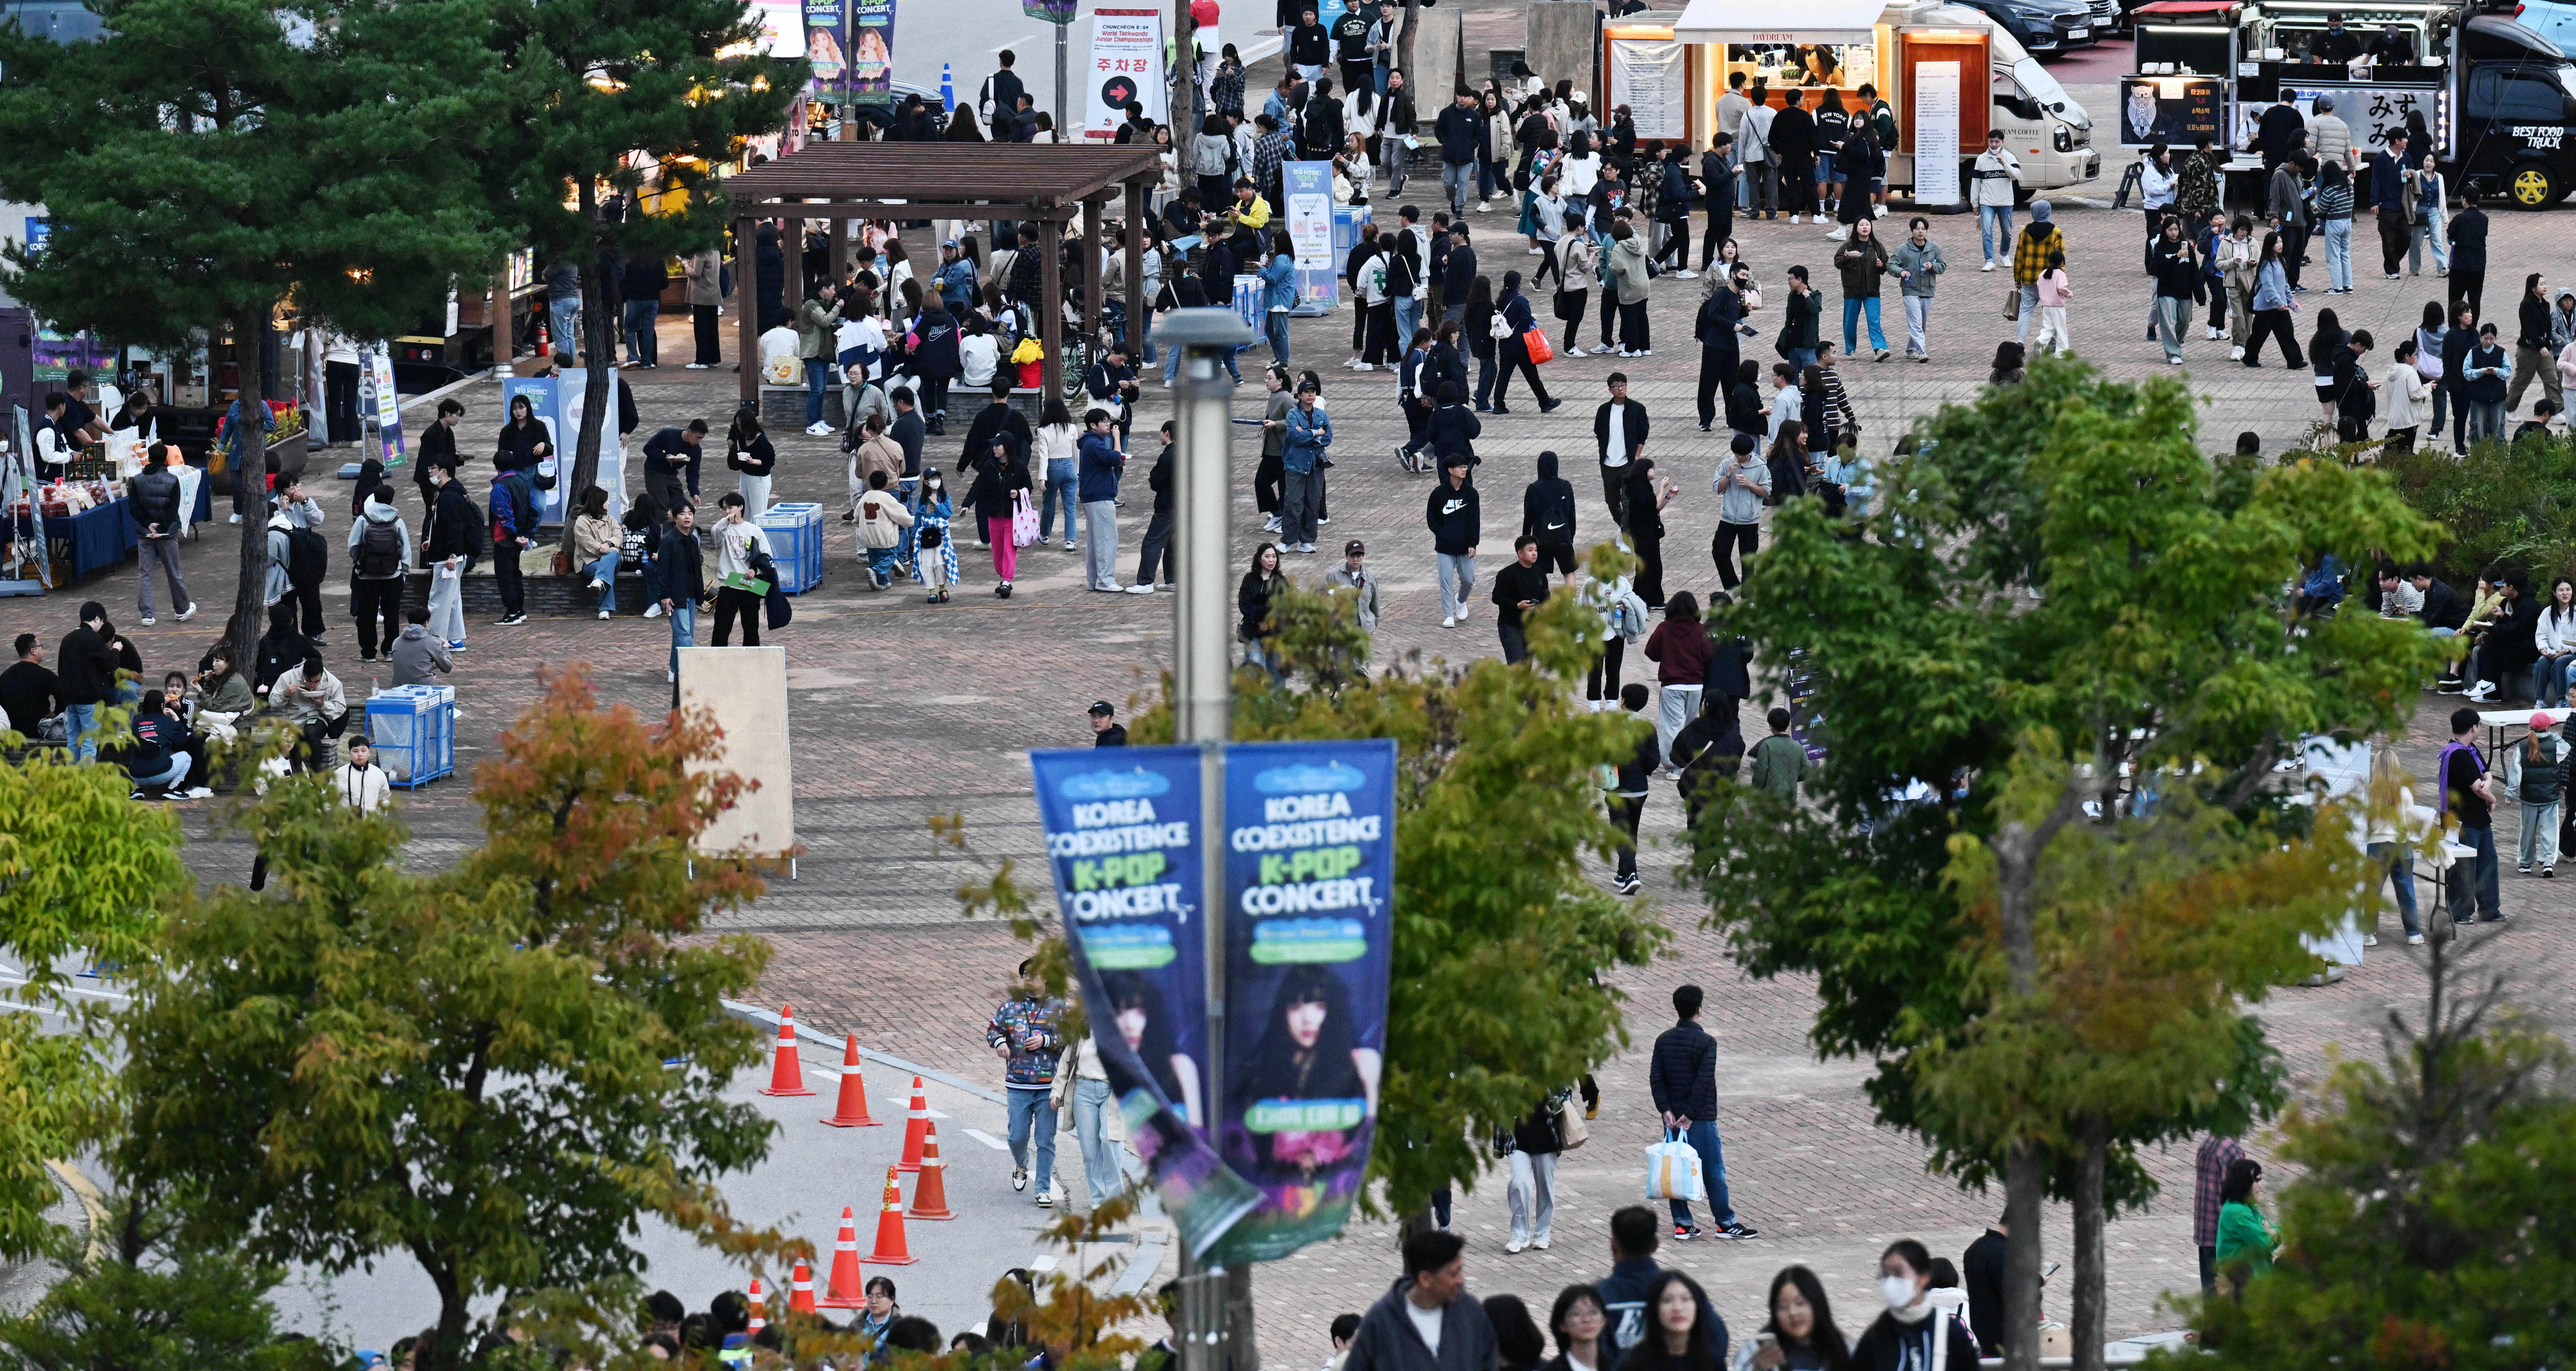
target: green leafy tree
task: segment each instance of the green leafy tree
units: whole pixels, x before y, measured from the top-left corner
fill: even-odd
[[[2282,908],[2233,892],[2259,925],[2236,933],[2192,930],[2223,880],[2258,891],[2308,873],[2348,874],[2333,834],[2285,856],[2259,853],[2302,828],[2266,795],[2276,766],[2312,734],[2366,734],[2394,725],[2434,658],[2418,633],[2363,612],[2327,617],[2296,611],[2286,591],[2319,556],[2421,555],[2432,535],[2377,475],[2313,459],[2266,470],[2200,455],[2188,391],[2172,381],[2114,385],[2081,364],[2052,362],[1918,426],[1924,453],[1882,473],[1885,502],[1856,537],[1807,501],[1787,505],[1730,621],[1774,664],[1800,652],[1830,744],[1809,809],[1789,810],[1750,793],[1704,816],[1693,837],[1712,913],[1753,975],[1815,974],[1821,1003],[1811,1038],[1822,1054],[1877,1057],[1870,1093],[1881,1120],[1925,1137],[1937,1168],[1979,1188],[2000,1176],[2015,1234],[2006,1292],[2012,1327],[2037,1321],[2041,1205],[2050,1192],[2075,1200],[2090,1241],[2078,1241],[2079,1311],[2099,1311],[2099,1220],[2153,1193],[2133,1149],[2267,1108],[2278,1066],[2238,1004],[2282,971],[2297,932],[2325,917],[2314,901]],[[2141,1006],[2106,1002],[2129,977],[2164,987]],[[2190,1034],[2199,1046],[2187,1061],[2161,1060],[2162,1046]],[[2152,966],[2119,963],[2161,938]],[[2037,1347],[2024,1337],[2013,1354],[2026,1369]]]
[[[63,46],[0,24],[0,136],[14,151],[0,162],[0,194],[45,208],[51,230],[42,252],[8,248],[6,287],[44,320],[129,345],[178,351],[230,332],[244,415],[258,416],[264,404],[258,348],[284,305],[361,338],[406,332],[459,274],[480,278],[499,257],[504,241],[484,229],[474,194],[475,134],[490,125],[496,63],[478,40],[489,24],[485,0],[423,0],[391,6],[319,0],[95,0],[104,36]],[[241,530],[235,661],[249,661],[263,624],[264,519],[248,518]],[[234,471],[237,496],[258,489],[261,444]]]
[[[96,1001],[73,994],[74,959],[101,967],[133,967],[148,961],[163,906],[184,884],[176,823],[158,808],[133,804],[123,772],[114,766],[73,765],[55,750],[34,749],[23,759],[0,764],[0,910],[0,947],[20,971],[0,989],[13,1012],[0,1012],[0,1258],[23,1259],[43,1249],[56,1234],[43,1216],[59,1194],[45,1163],[74,1156],[112,1126],[115,1113],[112,1045]],[[16,747],[19,736],[0,731],[0,742]]]
[[[234,1251],[182,1242],[168,1216],[121,1199],[108,1219],[117,1244],[60,1242],[53,1254],[68,1272],[23,1316],[0,1321],[0,1371],[326,1371],[336,1364],[333,1349],[307,1338],[284,1339],[269,1295],[282,1280],[282,1269],[249,1261]]]
[[[2195,1313],[2202,1346],[2218,1367],[2363,1371],[2508,1371],[2566,1364],[2576,1353],[2576,1100],[2565,1088],[2576,1059],[2532,1017],[2505,1000],[2500,976],[2464,986],[2457,949],[2447,937],[2430,945],[2428,998],[2420,1023],[2392,1010],[2382,1031],[2384,1060],[2338,1064],[2316,1104],[2292,1109],[2283,1120],[2281,1157],[2300,1172],[2276,1192],[2283,1246],[2270,1273],[2247,1281],[2240,1299],[2207,1300]]]
[[[648,1211],[726,1242],[731,1231],[711,1182],[766,1155],[770,1124],[720,1093],[762,1050],[754,1031],[722,1014],[720,1000],[754,986],[768,950],[757,938],[703,935],[704,923],[756,897],[762,883],[748,862],[692,852],[692,842],[742,789],[738,777],[691,771],[716,745],[712,722],[677,715],[651,726],[626,707],[600,710],[585,678],[563,673],[476,774],[487,839],[446,874],[420,877],[399,867],[400,821],[350,815],[322,779],[277,784],[249,820],[284,898],[225,888],[182,905],[126,1019],[133,1126],[114,1157],[130,1184],[184,1200],[197,1234],[244,1234],[252,1257],[344,1270],[399,1252],[417,1261],[441,1295],[438,1336],[420,1362],[429,1371],[458,1365],[468,1345],[468,1301],[488,1292],[560,1290],[593,1302],[624,1298],[643,1260],[630,1242]]]
[[[746,140],[781,130],[811,70],[806,60],[773,58],[760,51],[761,22],[743,0],[500,0],[489,41],[507,76],[507,104],[493,112],[500,141],[483,167],[484,194],[497,219],[546,262],[570,259],[580,264],[588,369],[577,447],[564,489],[575,493],[595,481],[603,422],[614,409],[615,340],[620,332],[599,273],[602,254],[664,259],[723,243],[726,211],[716,172],[739,155]],[[613,222],[602,208],[609,193],[626,195],[630,209]],[[649,206],[637,197],[649,182],[655,193]]]

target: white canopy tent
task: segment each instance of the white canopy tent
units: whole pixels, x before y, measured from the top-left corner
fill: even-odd
[[[1777,0],[1691,0],[1673,26],[1675,39],[1687,43],[1799,43],[1870,44],[1874,39],[1874,28],[1886,8],[1885,0],[1810,0],[1794,6],[1784,6]]]

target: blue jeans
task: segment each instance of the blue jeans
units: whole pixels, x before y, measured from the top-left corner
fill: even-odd
[[[694,628],[697,609],[695,602],[675,600],[667,615],[670,624],[671,646],[669,669],[676,675],[676,651],[680,648],[694,646]]]
[[[137,789],[151,788],[167,790],[176,787],[185,779],[192,765],[192,759],[188,753],[181,751],[172,753],[166,768],[156,774],[131,776],[133,786]]]
[[[1076,1136],[1081,1150],[1091,1205],[1094,1209],[1116,1194],[1126,1182],[1119,1161],[1120,1147],[1106,1137],[1107,1117],[1117,1109],[1106,1080],[1076,1079],[1072,1099]]]
[[[825,393],[832,376],[833,364],[830,358],[804,358],[807,379],[808,397],[806,410],[808,427],[823,421]]]
[[[1265,335],[1273,354],[1274,363],[1283,367],[1288,365],[1290,358],[1287,326],[1289,315],[1286,310],[1272,310],[1265,313]]]
[[[67,704],[66,709],[67,722],[66,731],[77,760],[84,762],[95,760],[96,744],[86,736],[97,724],[98,703],[86,704]]]
[[[2016,334],[2016,341],[2026,342],[2039,313],[2037,284],[2023,284],[2018,287],[2020,293]]]
[[[1474,393],[1474,409],[1485,410],[1489,408],[1497,377],[1497,362],[1494,350],[1489,347],[1485,352],[1476,355],[1477,377]]]
[[[1873,295],[1861,298],[1846,297],[1843,302],[1844,353],[1847,358],[1857,356],[1856,324],[1862,315],[1866,314],[1869,336],[1873,350],[1886,351],[1887,345],[1882,328],[1880,296]]]
[[[2405,932],[2410,936],[2420,934],[2419,918],[2409,852],[2403,845],[2392,843],[2369,843],[2366,847],[2367,856],[2383,866],[2388,880],[2394,884],[2396,901]]]
[[[2458,828],[2455,842],[2474,849],[2473,856],[2455,860],[2446,878],[2448,910],[2455,922],[2465,923],[2471,920],[2473,899],[2477,916],[2486,922],[2501,919],[2498,856],[2491,827],[2471,828],[2464,825]]]
[[[1067,459],[1052,459],[1048,461],[1039,506],[1041,543],[1052,534],[1056,511],[1060,502],[1064,513],[1065,538],[1068,543],[1078,542],[1079,536],[1076,517],[1077,470],[1075,461]]]
[[[597,602],[598,611],[604,614],[613,612],[615,605],[615,579],[622,555],[619,550],[610,550],[602,554],[584,569],[585,576],[603,583]]]
[[[2339,290],[2349,290],[2351,286],[2351,219],[2328,219],[2323,226],[2323,237],[2326,243],[2330,287]]]
[[[1444,160],[1442,164],[1442,180],[1449,198],[1453,215],[1465,212],[1467,202],[1476,185],[1477,168],[1475,163],[1451,163]]]
[[[1051,1097],[1051,1087],[1026,1088],[1013,1086],[1006,1089],[1008,1120],[1007,1141],[1016,1169],[1033,1169],[1036,1189],[1040,1193],[1052,1192],[1055,1169],[1056,1112]],[[1033,1143],[1036,1155],[1033,1168],[1028,1154]]]
[[[581,310],[581,302],[578,298],[550,301],[550,345],[555,351],[573,352],[576,346],[577,323]]]
[[[1786,350],[1786,360],[1802,373],[1805,368],[1816,364],[1818,350],[1811,348],[1791,348]]]
[[[1714,1120],[1693,1120],[1683,1135],[1699,1155],[1710,1208],[1714,1223],[1721,1228],[1734,1222],[1736,1217],[1730,1203],[1725,1173],[1721,1140]],[[1695,1227],[1689,1203],[1680,1199],[1669,1202],[1675,1226],[1685,1228]]]
[[[2561,708],[2570,684],[2571,668],[2576,668],[2576,654],[2563,654],[2555,656],[2545,656],[2535,663],[2532,673],[2534,700],[2539,707],[2552,709]]]
[[[1400,352],[1409,349],[1413,334],[1420,328],[1424,307],[1424,300],[1418,295],[1410,297],[1397,297],[1392,300],[1395,328],[1395,341]]]
[[[1996,261],[1996,246],[2000,243],[2007,255],[2011,254],[2013,238],[2012,206],[1982,206],[1979,212],[1983,256],[1986,261]]]
[[[658,300],[629,300],[625,302],[623,331],[629,362],[655,364],[658,359],[656,326]]]

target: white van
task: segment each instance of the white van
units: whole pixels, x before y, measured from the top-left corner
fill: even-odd
[[[2101,156],[2093,147],[2093,123],[2084,107],[2002,27],[1977,10],[1953,3],[1934,6],[1917,22],[1984,30],[1989,45],[1992,94],[1989,127],[2004,132],[2006,148],[2021,164],[2018,200],[2026,202],[2033,193],[2083,185],[2100,179]],[[1963,161],[1971,162],[1981,149],[1963,149]],[[1908,165],[1901,174],[1909,184],[1913,171]],[[1966,168],[1962,167],[1962,185],[1969,183]],[[1897,169],[1891,168],[1891,182],[1897,180]]]

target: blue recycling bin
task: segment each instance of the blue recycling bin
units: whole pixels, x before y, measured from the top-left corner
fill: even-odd
[[[451,686],[416,685],[392,687],[365,700],[366,734],[393,785],[412,789],[454,773],[455,692]]]
[[[778,589],[787,594],[802,594],[822,582],[824,575],[823,508],[817,503],[793,502],[774,504],[754,522],[767,533],[778,574]]]

